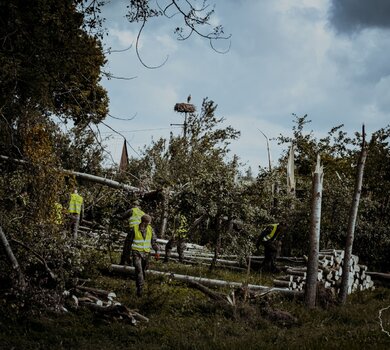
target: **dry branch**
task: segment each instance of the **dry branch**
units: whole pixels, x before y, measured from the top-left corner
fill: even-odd
[[[56,281],[57,280],[57,276],[55,274],[48,266],[44,258],[42,257],[37,253],[25,244],[22,242],[13,238],[11,240],[24,248],[30,252],[40,261],[41,261],[44,266],[46,271],[52,279],[52,280]]]
[[[2,229],[2,227],[0,227],[0,236],[2,244],[6,253],[6,255],[8,259],[11,264],[13,269],[17,272],[18,278],[17,286],[22,290],[23,290],[27,287],[24,275],[16,258],[13,253],[12,249]]]

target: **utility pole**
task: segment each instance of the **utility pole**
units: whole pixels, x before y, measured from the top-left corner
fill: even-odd
[[[175,124],[173,123],[169,125],[174,126],[174,125],[178,126],[183,126],[183,134],[185,139],[187,135],[187,114],[190,113],[194,113],[196,109],[194,105],[190,103],[191,99],[191,95],[189,95],[186,103],[176,103],[174,107],[174,111],[181,113],[184,113],[184,123],[182,124]]]

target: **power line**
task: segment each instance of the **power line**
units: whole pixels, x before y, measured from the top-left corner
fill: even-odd
[[[168,128],[162,128],[146,129],[128,130],[121,130],[117,132],[124,133],[140,132],[147,131],[151,131],[164,130],[174,129],[171,127],[166,127]],[[113,133],[108,131],[106,132],[101,132],[101,134],[109,134]],[[176,129],[179,127],[175,127],[177,128],[173,128]]]

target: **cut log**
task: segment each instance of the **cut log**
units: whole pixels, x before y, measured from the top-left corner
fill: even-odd
[[[390,281],[390,273],[383,273],[375,272],[365,271],[366,275],[369,275],[365,278],[371,277],[370,276],[374,279]]]
[[[283,287],[291,289],[295,289],[297,284],[296,283],[291,281],[287,281],[275,279],[273,282],[274,286],[279,287]]]
[[[146,273],[148,275],[165,276],[177,280],[186,282],[189,281],[194,281],[204,285],[211,286],[227,287],[236,288],[241,287],[245,287],[252,290],[262,290],[272,292],[276,292],[284,294],[295,294],[294,291],[288,290],[289,289],[270,287],[266,286],[249,284],[247,285],[243,283],[212,279],[205,278],[186,275],[176,274],[168,272],[164,272],[152,270],[147,270]],[[112,264],[111,269],[112,271],[121,273],[134,274],[135,269],[134,267]]]

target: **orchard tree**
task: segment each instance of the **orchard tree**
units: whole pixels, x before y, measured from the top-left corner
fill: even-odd
[[[67,186],[74,186],[74,179],[65,179],[59,169],[65,167],[74,170],[97,173],[101,172],[102,150],[93,126],[103,122],[108,112],[108,97],[100,82],[105,59],[101,41],[104,30],[100,13],[105,1],[66,0],[62,1],[46,0],[38,1],[10,0],[0,2],[0,35],[1,39],[0,63],[0,155],[24,160],[24,164],[1,161],[0,190],[0,225],[5,236],[19,243],[15,251],[23,270],[36,265],[35,257],[40,256],[43,261],[48,261],[59,277],[58,286],[81,267],[80,251],[71,246],[60,233],[60,229],[55,221],[55,203],[62,201],[65,205],[64,194]],[[162,8],[160,3],[149,1],[129,1],[127,17],[131,23],[142,22],[140,33],[147,21],[160,17],[170,18],[177,10],[184,22],[175,31],[181,41],[195,33],[211,41],[224,35],[221,26],[206,34],[199,29],[208,27],[213,10],[204,1],[198,8],[196,0],[183,2],[170,1]],[[4,259],[0,259],[1,269],[0,279],[10,280],[9,268]],[[72,131],[65,135],[60,125],[71,124]],[[85,194],[97,200],[100,192],[90,190]],[[185,27],[190,31],[185,35]]]
[[[185,136],[175,136],[171,134],[169,140],[163,139],[157,140],[149,147],[145,149],[145,157],[140,161],[133,161],[130,165],[136,177],[141,178],[148,177],[154,188],[166,188],[171,194],[169,200],[169,217],[173,217],[178,212],[185,214],[191,223],[204,214],[202,229],[192,233],[192,239],[202,244],[209,243],[215,247],[219,247],[224,234],[230,231],[228,223],[234,220],[240,219],[245,201],[241,197],[244,188],[237,183],[239,163],[235,155],[229,160],[229,144],[239,136],[239,132],[230,126],[222,127],[223,118],[216,117],[216,106],[212,100],[204,99],[200,113],[189,113],[187,120]],[[163,210],[162,205],[159,210]]]
[[[287,222],[288,228],[287,233],[283,239],[284,254],[307,254],[308,231],[310,220],[311,173],[319,153],[324,167],[325,176],[323,187],[320,249],[330,248],[344,249],[349,216],[349,211],[353,193],[362,136],[358,131],[351,138],[342,130],[343,125],[337,126],[331,129],[326,137],[318,139],[313,136],[313,132],[305,129],[310,122],[306,116],[300,117],[294,115],[293,137],[288,137],[281,135],[278,139],[281,144],[288,146],[293,142],[295,146],[295,175],[297,182],[295,199],[288,193],[286,185],[286,176],[287,152],[279,161],[279,165],[270,172],[265,169],[259,173],[254,192],[259,194],[258,201],[264,215],[264,219],[283,220]],[[389,203],[386,189],[390,186],[390,179],[388,175],[390,154],[389,143],[390,133],[388,126],[373,133],[371,140],[368,144],[368,154],[356,227],[354,246],[354,254],[359,255],[362,260],[373,268],[388,269],[388,256],[390,237],[387,229],[390,217],[388,209]],[[272,183],[278,184],[278,191],[272,194],[270,190]],[[273,195],[276,200],[276,208],[269,205]]]

